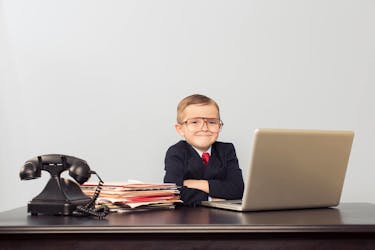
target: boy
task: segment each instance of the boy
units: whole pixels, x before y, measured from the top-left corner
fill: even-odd
[[[241,199],[243,194],[244,184],[233,144],[220,142],[216,141],[223,124],[220,119],[219,108],[216,102],[207,96],[195,94],[181,100],[177,108],[177,123],[175,126],[177,132],[185,138],[169,148],[166,154],[165,161],[165,172],[164,183],[175,183],[181,187],[180,192],[181,198],[185,205],[192,206],[199,205],[201,201],[206,200],[210,197],[214,198],[229,199]]]

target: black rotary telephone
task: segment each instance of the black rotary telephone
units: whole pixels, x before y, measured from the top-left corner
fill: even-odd
[[[99,208],[95,208],[95,202],[99,195],[102,187],[104,183],[96,172],[91,170],[86,161],[72,156],[56,154],[49,154],[35,157],[25,162],[24,166],[20,170],[20,176],[21,180],[29,180],[41,177],[41,170],[49,172],[51,177],[42,192],[31,200],[28,204],[28,211],[33,215],[43,214],[56,215],[94,216],[101,219],[109,213],[108,207],[102,206]],[[82,184],[90,178],[91,174],[95,174],[99,180],[95,193],[91,198],[85,195],[78,184]],[[61,173],[69,169],[69,174],[75,181],[60,177]]]

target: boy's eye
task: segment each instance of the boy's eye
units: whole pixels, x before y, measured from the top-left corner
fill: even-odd
[[[218,122],[216,121],[208,121],[209,124],[214,125],[218,124]]]
[[[190,120],[190,124],[195,125],[200,124],[200,121],[198,120]]]
[[[207,122],[212,125],[216,125],[219,124],[219,120],[217,119],[208,119]]]

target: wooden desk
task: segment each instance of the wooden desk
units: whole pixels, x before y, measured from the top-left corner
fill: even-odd
[[[124,214],[111,214],[103,220],[84,217],[54,216],[47,216],[43,215],[35,216],[28,215],[24,207],[0,213],[0,249],[85,249],[216,249],[347,249],[375,249],[375,205],[368,203],[345,203],[336,208],[242,213],[201,207],[195,208],[179,208],[175,210],[139,212]]]

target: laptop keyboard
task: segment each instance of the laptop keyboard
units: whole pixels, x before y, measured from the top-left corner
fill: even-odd
[[[229,201],[230,203],[235,204],[242,204],[242,200],[233,200]]]
[[[238,204],[242,204],[242,200],[223,200],[221,201],[215,201],[215,203],[223,203]]]

